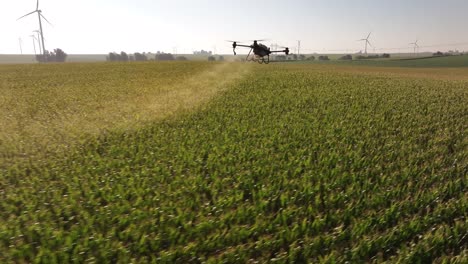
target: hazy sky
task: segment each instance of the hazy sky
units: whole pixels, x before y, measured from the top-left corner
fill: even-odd
[[[213,50],[215,46],[218,53],[230,53],[231,49],[227,39],[244,40],[259,38],[268,38],[270,43],[276,43],[294,48],[300,39],[303,52],[325,51],[356,52],[363,49],[363,44],[357,41],[372,31],[371,42],[379,52],[407,52],[412,50],[409,44],[418,38],[421,46],[438,46],[421,48],[421,50],[446,50],[451,49],[468,50],[468,0],[462,0],[269,0],[228,0],[169,0],[40,0],[40,9],[53,26],[45,24],[44,31],[47,49],[61,48],[70,54],[88,54],[107,53],[111,51],[146,52],[164,51],[172,52],[176,46],[178,53],[189,53],[198,49]],[[23,53],[33,53],[32,31],[38,29],[38,15],[32,15],[16,22],[17,18],[35,9],[36,0],[0,0],[0,54],[20,53],[19,38],[23,39]]]

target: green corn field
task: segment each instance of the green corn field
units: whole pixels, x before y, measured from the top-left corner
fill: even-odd
[[[0,65],[0,263],[419,263],[466,263],[468,259],[468,69],[417,69],[357,67],[342,65],[280,64],[260,65],[236,63],[183,62],[109,63],[50,65]]]

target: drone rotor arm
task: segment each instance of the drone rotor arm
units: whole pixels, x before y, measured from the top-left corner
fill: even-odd
[[[232,48],[233,46],[233,51],[234,55],[237,55],[236,50],[237,47],[240,47],[253,49],[253,46],[249,45],[244,45],[238,44],[235,42],[233,42]]]
[[[253,48],[253,46],[251,45],[244,45],[236,44],[236,47],[242,47],[249,48]]]
[[[288,47],[283,47],[285,48],[284,50],[280,50],[270,51],[270,53],[286,53],[284,54],[289,55],[290,51]]]

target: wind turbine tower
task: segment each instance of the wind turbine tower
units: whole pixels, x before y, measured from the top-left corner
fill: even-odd
[[[413,43],[409,43],[410,45],[414,45],[414,55],[417,56],[417,52],[419,48],[418,41],[420,40],[417,40]]]
[[[42,22],[42,18],[50,24],[50,22],[46,19],[44,15],[42,15],[42,10],[39,9],[39,0],[37,0],[36,10],[33,11],[17,19],[18,20],[30,15],[36,13],[38,14],[39,24],[39,31],[41,35],[41,37],[40,39],[42,43],[42,52],[44,61],[46,61],[47,60],[46,55],[45,57],[46,51],[44,41],[43,31]]]
[[[297,55],[300,55],[301,44],[301,40],[298,40],[298,46],[297,51]]]
[[[368,45],[372,47],[372,46],[369,40],[370,37],[372,32],[370,32],[367,37],[368,38],[361,39],[357,41],[365,41],[365,54],[367,57],[368,52],[367,54]]]
[[[19,43],[19,46],[21,54],[22,55],[23,54],[22,43],[22,39],[20,38],[18,39]]]

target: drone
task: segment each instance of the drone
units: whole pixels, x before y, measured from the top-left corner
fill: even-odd
[[[284,48],[286,49],[282,50],[272,51],[270,48],[263,44],[257,42],[261,41],[265,41],[263,40],[254,40],[252,45],[247,45],[237,44],[241,42],[235,41],[227,41],[234,43],[232,44],[234,55],[237,55],[236,50],[237,47],[241,47],[250,48],[250,50],[247,56],[246,60],[248,61],[252,61],[257,62],[261,64],[269,64],[270,62],[270,54],[275,53],[280,53],[284,52],[287,55],[289,55],[289,48],[285,47]],[[252,52],[252,50],[254,54],[252,58],[249,58]]]

